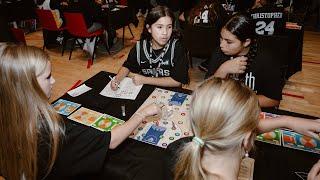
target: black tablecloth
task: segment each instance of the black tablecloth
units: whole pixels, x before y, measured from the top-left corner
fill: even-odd
[[[104,169],[104,173],[108,179],[118,179],[161,180],[163,179],[164,171],[166,167],[163,160],[166,158],[164,149],[137,141],[130,139],[128,139],[114,150],[109,150]],[[262,180],[267,179],[298,179],[294,172],[308,172],[312,166],[320,157],[318,154],[310,153],[306,152],[260,142],[256,142],[256,147],[252,154],[256,160],[254,174],[254,179]],[[132,115],[142,104],[145,100],[153,91],[155,87],[147,85],[144,85],[136,99],[132,100],[114,99],[103,96],[99,94],[110,80],[108,76],[113,74],[105,72],[100,72],[88,80],[84,82],[87,86],[94,88],[86,93],[74,98],[66,94],[61,98],[82,104],[82,106],[99,112],[108,114],[127,121]],[[283,114],[287,114],[297,116],[304,116],[297,114],[273,109],[272,113]],[[121,105],[126,105],[126,116],[122,118],[121,111]],[[181,89],[170,89],[186,93],[190,93],[190,91]]]

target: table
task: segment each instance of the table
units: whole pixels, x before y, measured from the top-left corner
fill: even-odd
[[[120,10],[111,10],[108,8],[103,8],[103,11],[106,12],[107,25],[108,29],[112,29],[116,30],[122,28],[123,28],[123,37],[122,35],[123,40],[123,44],[124,44],[124,40],[125,26],[128,26],[130,32],[133,38],[134,36],[130,27],[130,24],[133,23],[137,26],[139,22],[132,9],[128,7],[120,6],[119,5],[115,7],[119,9]]]
[[[161,148],[130,139],[126,139],[119,147],[114,150],[109,150],[104,168],[104,173],[108,179],[117,179],[162,180],[166,166],[163,161],[165,158],[165,150]],[[320,155],[269,144],[258,142],[256,142],[256,148],[253,153],[254,158],[256,159],[254,175],[254,179],[262,180],[267,179],[299,179],[293,172],[308,172],[312,166],[320,157]],[[128,120],[131,116],[141,105],[144,101],[153,91],[155,87],[148,85],[144,85],[140,92],[135,100],[113,99],[99,95],[100,92],[110,80],[108,76],[113,74],[102,71],[83,83],[94,89],[84,94],[74,98],[66,94],[60,98],[82,104],[82,106],[102,113],[106,113],[124,120]],[[298,114],[271,109],[267,110],[279,114],[287,114],[297,116],[304,116]],[[126,116],[122,118],[121,111],[121,105],[126,105]],[[186,93],[190,93],[190,91],[181,89],[168,89]],[[72,121],[71,122],[81,126],[83,126]]]

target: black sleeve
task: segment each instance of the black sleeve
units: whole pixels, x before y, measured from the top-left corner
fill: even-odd
[[[206,74],[205,78],[208,78],[213,75],[224,62],[229,59],[226,55],[224,55],[220,48],[221,47],[217,47],[215,51],[212,54],[209,61],[208,66],[208,70]]]
[[[188,61],[187,61],[185,49],[179,41],[177,41],[175,48],[174,57],[173,62],[174,64],[171,71],[171,78],[183,84],[187,84],[189,80],[188,75]]]
[[[122,66],[128,68],[130,72],[135,73],[139,73],[141,68],[140,67],[137,61],[137,57],[136,46],[134,46],[130,51],[128,55],[127,59],[123,64]],[[139,43],[138,41],[137,43]]]
[[[66,124],[66,132],[62,147],[54,166],[54,171],[58,177],[73,177],[85,174],[99,173],[102,169],[105,161],[107,152],[110,142],[111,136],[111,132],[103,132],[90,127],[85,126],[78,124],[74,124],[67,121]]]
[[[281,100],[282,98],[282,91],[284,83],[282,76],[281,78],[280,66],[275,64],[276,65],[272,65],[271,63],[269,64],[265,64],[262,66],[264,67],[259,70],[259,77],[258,75],[260,85],[258,86],[257,93],[259,95],[263,95],[269,98],[276,100]]]

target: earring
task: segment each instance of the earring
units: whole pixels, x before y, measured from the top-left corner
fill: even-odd
[[[251,180],[253,179],[254,165],[255,160],[254,159],[249,157],[249,155],[248,151],[245,151],[245,154],[241,162],[240,167],[240,168],[238,176],[238,180]]]

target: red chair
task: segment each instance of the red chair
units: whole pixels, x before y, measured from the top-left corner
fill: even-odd
[[[71,49],[69,57],[69,61],[71,59],[72,51],[73,51],[76,40],[76,39],[80,38],[81,39],[92,38],[96,37],[95,40],[94,45],[94,49],[92,55],[92,62],[93,62],[96,49],[96,46],[99,38],[100,36],[100,40],[101,40],[105,39],[103,37],[104,28],[103,30],[102,28],[94,32],[88,32],[86,24],[83,16],[82,13],[69,12],[65,12],[64,15],[66,22],[66,26],[67,30],[74,38]],[[107,44],[103,41],[109,54],[110,54],[109,48]]]
[[[63,41],[62,44],[63,44],[62,51],[62,55],[63,57],[65,46],[65,41],[66,43],[65,37],[65,33],[64,31],[67,29],[64,27],[57,27],[57,26],[52,13],[51,10],[36,9],[36,13],[40,22],[41,25],[43,29],[50,31],[58,31],[63,32]],[[45,45],[45,44],[44,42],[43,49],[44,51]],[[46,37],[43,37],[43,38],[45,42]],[[46,33],[44,33],[42,34],[45,36]]]
[[[10,29],[13,36],[17,42],[22,43],[25,45],[26,45],[26,41],[25,37],[24,32],[22,29],[16,28],[12,28]]]

